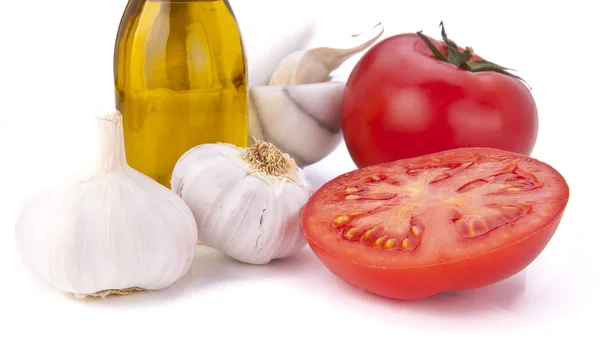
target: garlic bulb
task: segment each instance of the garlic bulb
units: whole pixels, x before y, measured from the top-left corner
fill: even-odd
[[[361,34],[353,35],[353,40],[363,40],[364,36],[368,36],[374,33],[374,36],[363,42],[358,43],[353,41],[354,47],[342,49],[327,47],[322,47],[299,51],[292,53],[286,57],[279,63],[272,76],[269,85],[272,86],[291,85],[310,84],[329,81],[331,78],[329,74],[338,68],[351,57],[364,50],[370,46],[381,37],[384,32],[383,24],[379,23],[370,30]]]
[[[182,278],[190,268],[197,239],[197,229],[193,215],[183,200],[168,189],[128,166],[125,156],[121,113],[112,111],[97,117],[100,136],[100,151],[97,165],[88,176],[61,187],[30,197],[23,206],[16,223],[16,239],[18,251],[26,267],[36,275],[57,288],[80,297],[93,296],[105,297],[110,294],[126,294],[136,290],[157,290],[167,287]]]
[[[172,189],[186,201],[197,221],[199,241],[222,252],[239,261],[251,264],[266,264],[275,259],[289,257],[304,247],[306,243],[300,224],[300,212],[311,193],[311,188],[302,171],[288,155],[282,153],[271,144],[257,140],[251,148],[239,148],[232,145],[219,143],[201,145],[191,149],[182,156],[175,166],[171,183]]]

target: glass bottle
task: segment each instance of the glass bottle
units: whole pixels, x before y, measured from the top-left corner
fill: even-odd
[[[120,23],[114,53],[114,68],[116,107],[122,112],[127,162],[134,168],[169,188],[172,171],[179,157],[192,147],[205,143],[226,142],[245,148],[248,143],[247,94],[247,67],[243,43],[238,23],[227,0],[129,0]]]

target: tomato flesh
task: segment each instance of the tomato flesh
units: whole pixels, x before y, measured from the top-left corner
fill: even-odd
[[[347,282],[374,293],[401,299],[419,299],[445,291],[479,287],[504,279],[517,273],[531,263],[541,252],[553,235],[568,201],[569,189],[563,177],[550,166],[527,156],[496,149],[482,148],[463,148],[367,167],[347,173],[323,185],[311,198],[302,211],[302,224],[309,244],[321,261],[335,274]]]

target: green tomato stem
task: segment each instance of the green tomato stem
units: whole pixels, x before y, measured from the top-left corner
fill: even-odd
[[[507,68],[486,60],[471,61],[474,55],[474,51],[472,47],[466,47],[464,51],[461,53],[457,44],[452,40],[448,38],[443,22],[441,22],[440,25],[442,38],[447,47],[448,52],[446,56],[432,43],[430,39],[423,34],[421,30],[416,34],[420,37],[430,50],[435,58],[441,61],[452,64],[464,70],[472,72],[496,72],[518,79],[526,84],[531,90],[531,88],[524,79],[510,72],[512,70]]]

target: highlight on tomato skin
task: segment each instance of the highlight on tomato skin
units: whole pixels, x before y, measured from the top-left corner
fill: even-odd
[[[326,183],[314,193],[302,210],[302,225],[308,244],[317,257],[333,274],[350,284],[372,293],[396,299],[415,300],[429,297],[442,292],[477,288],[498,282],[516,274],[524,269],[539,256],[553,236],[561,220],[569,199],[569,187],[562,175],[548,164],[524,155],[497,149],[485,148],[462,148],[361,168],[341,175]]]

